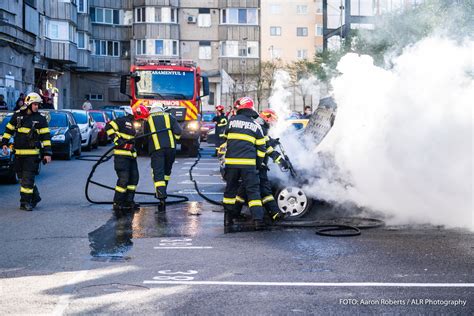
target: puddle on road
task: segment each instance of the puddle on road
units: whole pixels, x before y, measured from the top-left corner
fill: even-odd
[[[94,261],[123,261],[131,258],[124,256],[133,246],[133,238],[181,237],[210,236],[218,236],[223,234],[222,221],[222,214],[210,212],[212,210],[203,210],[203,203],[195,202],[188,202],[183,204],[167,206],[165,213],[157,212],[157,207],[142,207],[139,212],[119,216],[114,215],[103,225],[97,229],[89,233],[89,238],[91,251],[90,253]],[[205,208],[210,208],[207,204]]]

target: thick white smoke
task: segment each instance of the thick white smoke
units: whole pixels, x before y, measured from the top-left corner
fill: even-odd
[[[338,108],[334,126],[319,147],[290,152],[299,167],[319,177],[310,177],[311,181],[306,190],[315,197],[334,202],[349,202],[385,213],[392,224],[428,223],[450,227],[460,227],[474,229],[473,200],[473,112],[474,92],[472,56],[473,42],[469,40],[460,43],[441,37],[429,37],[407,48],[393,61],[394,67],[388,71],[373,65],[372,57],[349,54],[343,57],[338,65],[341,75],[333,80],[334,94]],[[323,165],[322,156],[334,157],[330,165]]]

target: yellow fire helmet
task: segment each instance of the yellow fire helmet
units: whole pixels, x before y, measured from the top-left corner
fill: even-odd
[[[26,96],[24,103],[26,106],[30,106],[33,103],[42,103],[43,101],[41,97],[38,93],[32,92]]]

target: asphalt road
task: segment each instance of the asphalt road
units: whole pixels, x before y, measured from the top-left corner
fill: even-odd
[[[84,196],[85,181],[93,163],[86,161],[55,161],[44,168],[37,181],[43,200],[33,213],[18,210],[19,185],[0,185],[1,210],[0,215],[0,314],[156,314],[177,315],[334,314],[445,314],[472,315],[474,311],[474,234],[460,230],[448,230],[438,227],[386,227],[363,231],[361,236],[349,238],[318,237],[311,228],[288,228],[276,227],[260,232],[247,231],[224,234],[220,207],[206,203],[196,194],[187,172],[195,159],[179,157],[174,167],[169,193],[185,194],[191,201],[167,207],[166,213],[159,213],[154,206],[143,207],[135,214],[118,218],[112,214],[110,206],[89,204]],[[220,200],[223,188],[215,158],[210,157],[211,148],[203,148],[203,158],[194,172],[205,194]],[[141,178],[139,191],[153,190],[148,157],[139,157]],[[110,161],[98,169],[95,178],[114,187],[115,175]],[[91,197],[97,200],[111,200],[113,192],[94,187]],[[337,213],[344,215],[328,206],[314,205],[314,217]],[[144,196],[141,201],[153,201],[152,197]]]

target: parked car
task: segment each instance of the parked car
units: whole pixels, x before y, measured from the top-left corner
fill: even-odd
[[[76,122],[72,113],[67,111],[56,110],[47,111],[49,114],[49,122],[48,122],[51,133],[51,139],[53,155],[61,155],[67,160],[71,159],[73,155],[80,156],[81,152],[81,135],[79,127]],[[39,112],[45,112],[44,110]]]
[[[13,136],[10,140],[10,145],[7,154],[4,154],[0,148],[0,179],[1,179],[8,183],[17,183],[18,181],[14,166],[14,162],[15,156],[13,150]],[[0,112],[0,139],[5,131],[5,129],[7,124],[10,120],[12,116],[12,113],[4,112]]]
[[[113,110],[114,113],[117,118],[126,116],[127,115],[125,111],[123,110]]]
[[[99,145],[105,145],[108,143],[109,139],[108,135],[106,133],[105,128],[106,124],[110,121],[107,115],[104,111],[98,110],[90,110],[88,112],[96,123],[98,128],[98,131]]]
[[[208,136],[208,132],[215,127],[215,122],[213,122],[213,118],[217,115],[213,112],[203,112],[202,118],[200,131],[201,133],[201,141],[207,141]]]
[[[109,121],[114,120],[117,118],[117,117],[114,110],[110,109],[104,109],[101,111],[104,111],[109,119]]]
[[[98,139],[99,130],[96,123],[93,119],[91,114],[86,111],[82,110],[70,110],[73,115],[76,122],[80,129],[82,143],[82,147],[87,151],[89,151],[93,148],[98,148],[99,137]]]

